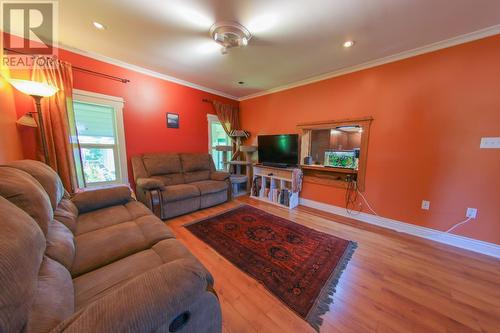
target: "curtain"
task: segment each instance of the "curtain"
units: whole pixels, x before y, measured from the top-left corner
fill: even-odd
[[[47,143],[48,155],[49,159],[48,163],[59,175],[66,190],[71,193],[74,193],[78,187],[78,178],[76,172],[76,164],[81,165],[81,159],[77,136],[72,97],[73,82],[72,69],[71,64],[55,59],[48,61],[36,61],[32,71],[32,80],[49,84],[58,88],[59,90],[54,96],[42,98],[41,102],[42,106],[42,116],[44,121],[45,137]],[[37,155],[39,160],[44,160],[43,149],[39,143],[37,146]],[[38,141],[40,141],[41,136],[39,128],[37,128]]]
[[[238,107],[232,105],[226,104],[221,103],[217,101],[211,101],[214,108],[217,116],[223,127],[228,136],[231,136],[231,133],[233,130],[240,129],[239,122],[239,111]]]

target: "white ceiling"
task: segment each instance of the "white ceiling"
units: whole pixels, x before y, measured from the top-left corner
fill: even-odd
[[[61,0],[59,4],[59,40],[62,45],[106,56],[237,97],[242,97],[395,54],[500,24],[500,0],[246,0]],[[226,55],[221,55],[217,46],[208,36],[210,25],[221,20],[235,20],[247,27],[254,36],[246,48],[233,49]],[[341,44],[348,39],[356,40],[356,46],[345,50]],[[92,26],[94,20],[108,27],[100,32]],[[238,81],[245,81],[245,86],[238,85]]]

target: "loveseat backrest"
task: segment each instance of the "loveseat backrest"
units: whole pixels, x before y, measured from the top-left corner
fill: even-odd
[[[175,153],[162,153],[158,154],[146,154],[141,157],[142,164],[144,168],[143,171],[147,178],[159,179],[164,185],[174,185],[181,184],[185,182],[182,172],[182,167],[179,154]],[[133,161],[134,173],[136,179],[141,177],[136,174],[136,168],[140,173],[140,164],[138,168],[135,166],[139,163]]]
[[[211,179],[210,178],[210,173],[215,170],[212,158],[210,154],[190,153],[184,153],[179,155],[181,160],[185,181],[187,183]]]
[[[169,174],[182,173],[182,168],[180,159],[179,154],[173,153],[163,153],[161,154],[147,154],[143,155],[143,161],[144,165],[149,177],[154,176],[158,176],[165,175]]]
[[[146,154],[132,157],[132,162],[134,177],[137,182],[137,178],[152,178],[161,180],[166,186],[193,182],[210,179],[210,173],[215,170],[214,164],[210,154],[198,153],[158,153],[156,154]]]

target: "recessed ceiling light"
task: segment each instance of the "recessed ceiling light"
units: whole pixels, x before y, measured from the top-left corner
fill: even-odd
[[[243,81],[238,81],[239,86],[240,85],[244,85],[246,83]]]
[[[344,48],[348,48],[352,47],[355,43],[355,41],[351,40],[347,40],[349,41],[344,42],[343,45]]]
[[[93,24],[96,29],[100,30],[104,30],[107,28],[104,25],[98,22],[94,21]]]

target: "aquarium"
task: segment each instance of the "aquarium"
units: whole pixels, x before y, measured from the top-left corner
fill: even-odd
[[[358,160],[356,151],[354,150],[344,151],[340,151],[330,150],[325,152],[324,163],[325,166],[330,167],[342,168],[357,169]]]

